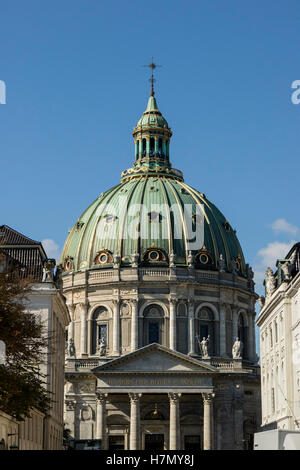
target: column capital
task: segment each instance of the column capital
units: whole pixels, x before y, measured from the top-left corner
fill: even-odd
[[[181,396],[181,393],[177,393],[169,392],[168,395],[170,402],[177,403],[178,403],[179,400]]]
[[[129,302],[132,306],[137,306],[138,302],[138,299],[130,299]]]
[[[214,397],[216,395],[213,393],[202,393],[202,397],[205,404],[211,405]]]
[[[170,298],[169,301],[170,304],[176,306],[176,305],[178,301],[178,299],[172,298]]]
[[[119,299],[112,299],[112,302],[114,306],[115,307],[119,305]]]
[[[108,394],[106,393],[100,392],[96,392],[96,395],[97,401],[101,403],[102,404],[104,404],[105,403],[108,396]]]
[[[140,398],[141,398],[142,394],[143,393],[128,393],[130,400],[130,401],[133,405],[133,403],[138,403]]]
[[[194,305],[195,301],[195,299],[193,298],[189,298],[188,300],[188,304],[192,306]]]

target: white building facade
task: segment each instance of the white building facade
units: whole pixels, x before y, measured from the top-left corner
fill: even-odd
[[[296,243],[290,251],[284,260],[277,260],[277,270],[275,274],[268,268],[265,282],[266,296],[259,299],[261,309],[257,321],[260,331],[260,342],[262,393],[262,426],[266,428],[275,427],[279,429],[300,429],[300,268],[299,260],[300,252],[300,243]]]

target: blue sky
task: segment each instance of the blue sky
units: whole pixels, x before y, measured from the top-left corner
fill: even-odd
[[[236,230],[247,260],[255,269],[259,293],[264,270],[287,252],[292,242],[299,239],[299,141],[300,105],[291,104],[292,82],[300,78],[299,44],[300,40],[300,6],[298,1],[218,1],[138,0],[122,1],[64,0],[47,2],[18,0],[1,4],[0,54],[0,79],[6,83],[6,105],[0,105],[1,191],[1,222],[37,240],[43,240],[50,256],[56,255],[61,250],[69,229],[84,210],[98,195],[119,182],[121,171],[131,165],[134,155],[131,131],[145,108],[149,91],[148,72],[142,65],[150,62],[152,55],[163,67],[157,70],[156,96],[160,108],[172,128],[171,159],[174,167],[184,171],[185,181],[205,194],[224,214]]]

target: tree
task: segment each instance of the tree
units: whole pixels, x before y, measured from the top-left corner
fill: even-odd
[[[39,369],[46,354],[49,338],[45,335],[43,326],[36,315],[26,311],[26,304],[31,288],[31,278],[22,278],[18,271],[0,272],[0,339],[6,344],[6,364],[0,364],[0,409],[19,420],[29,415],[32,408],[36,408],[45,413],[49,410],[50,399],[44,387],[46,376],[40,373]]]

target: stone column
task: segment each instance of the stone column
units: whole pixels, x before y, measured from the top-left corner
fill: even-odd
[[[85,303],[78,303],[79,307],[81,310],[81,356],[86,357],[87,355],[87,304]]]
[[[143,394],[135,393],[129,393],[130,403],[130,450],[140,450],[140,399]]]
[[[189,298],[188,303],[188,347],[189,353],[188,351],[188,355],[195,354],[195,337],[194,316],[194,300]]]
[[[112,354],[115,355],[119,355],[120,353],[120,346],[119,342],[120,334],[120,323],[119,304],[119,300],[113,300],[114,309],[113,310],[113,349]]]
[[[212,412],[213,406],[212,399],[213,395],[208,393],[204,393],[202,394],[204,405],[204,409],[203,432],[203,450],[212,450],[213,448],[213,410]]]
[[[169,345],[170,349],[175,350],[176,350],[176,312],[177,300],[175,299],[170,299],[170,314],[169,319],[170,317],[169,330]]]
[[[170,418],[169,441],[169,450],[179,450],[180,446],[180,424],[179,403],[179,399],[181,395],[180,393],[169,393],[170,409]]]
[[[134,351],[138,349],[138,301],[134,299],[131,302],[132,315],[131,320],[131,351]]]
[[[96,435],[96,439],[101,439],[102,443],[101,448],[105,450],[106,448],[106,401],[108,394],[103,394],[105,393],[98,392],[97,394],[96,392],[97,404],[97,408]]]
[[[222,357],[226,356],[226,306],[223,302],[220,305],[220,356]]]

